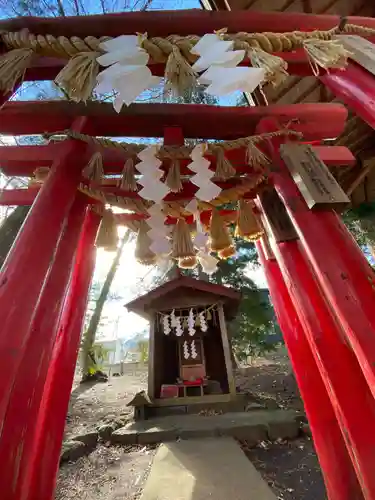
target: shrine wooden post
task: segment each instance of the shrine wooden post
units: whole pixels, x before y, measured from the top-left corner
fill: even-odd
[[[302,325],[292,301],[276,259],[267,259],[261,243],[257,240],[256,245],[259,258],[264,270],[269,288],[271,300],[285,341],[309,422],[326,486],[329,500],[349,500],[362,499],[362,493],[339,426],[336,417],[329,394],[325,386]]]
[[[338,322],[342,326],[345,337],[353,349],[373,395],[375,395],[375,316],[374,312],[375,294],[375,274],[365,257],[353,238],[334,210],[309,210],[290,174],[285,164],[281,159],[279,153],[279,147],[285,139],[275,138],[270,143],[269,152],[273,161],[273,170],[272,175],[276,188],[301,239],[302,244],[314,270],[320,285],[331,305]],[[268,132],[276,130],[279,126],[271,119],[266,119],[261,122],[258,128],[259,132]]]
[[[19,495],[16,500],[36,500],[53,498],[61,446],[79,346],[80,339],[92,276],[94,270],[96,253],[94,244],[101,217],[90,209],[86,215],[77,252],[73,273],[65,303],[53,352],[38,416],[36,437],[34,441],[33,460],[30,472],[21,483],[18,488]]]
[[[0,299],[2,306],[0,310],[0,322],[2,329],[0,340],[0,352],[3,363],[3,374],[0,381],[0,421],[4,420],[5,415],[15,378],[25,352],[26,345],[31,333],[32,323],[50,265],[53,260],[58,242],[64,222],[74,200],[82,169],[88,159],[86,155],[87,146],[79,141],[68,141],[63,155],[55,161],[49,175],[33,205],[0,272]]]
[[[0,487],[3,492],[4,500],[20,499],[19,489],[32,463],[32,454],[37,422],[37,417],[52,353],[64,300],[67,292],[75,255],[88,201],[79,193],[71,209],[58,244],[52,265],[46,279],[36,310],[32,323],[30,337],[26,344],[21,363],[21,368],[18,372],[13,385],[5,418],[2,427],[2,436],[0,450],[0,460],[2,464],[0,471]],[[8,490],[10,476],[14,478],[14,488]]]

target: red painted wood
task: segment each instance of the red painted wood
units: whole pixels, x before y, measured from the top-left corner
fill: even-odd
[[[365,498],[375,498],[375,478],[373,472],[375,464],[375,434],[369,438],[365,428],[368,423],[375,424],[375,402],[354,354],[351,348],[345,341],[344,333],[339,326],[327,302],[307,261],[298,241],[291,241],[275,245],[273,249],[278,263],[293,303],[306,335],[327,391],[329,395],[349,453]]]
[[[350,62],[345,71],[337,71],[321,76],[320,79],[330,90],[354,112],[373,128],[375,128],[375,76],[357,64]]]
[[[222,107],[188,104],[133,104],[128,107],[124,107],[121,113],[117,114],[110,103],[101,103],[93,102],[80,104],[64,101],[27,102],[17,101],[5,104],[1,112],[0,133],[13,135],[32,134],[61,131],[69,128],[76,116],[86,116],[90,118],[82,128],[82,132],[92,135],[107,136],[162,137],[165,127],[177,126],[181,127],[186,138],[193,138],[230,140],[248,136],[254,133],[257,124],[262,118],[273,116],[285,125],[304,134],[305,140],[315,140],[336,137],[343,131],[347,114],[346,108],[339,104],[299,104],[284,106],[277,105],[250,107]]]
[[[71,282],[68,295],[66,299],[57,337],[53,351],[52,360],[48,373],[38,418],[37,431],[34,446],[34,458],[30,476],[22,489],[19,500],[31,500],[52,499],[54,491],[59,462],[59,458],[75,367],[90,285],[95,264],[95,249],[94,245],[100,218],[97,214],[89,211],[86,217],[81,235]]]
[[[40,146],[9,146],[0,148],[0,163],[2,171],[7,175],[12,176],[31,176],[36,168],[43,166],[50,166],[56,156],[62,151],[64,143],[58,143]],[[329,166],[354,166],[357,161],[349,149],[343,146],[337,146],[313,145],[315,153]],[[103,156],[104,170],[106,174],[120,174],[123,168],[125,159],[125,155],[116,149],[102,148],[99,150]],[[249,171],[245,156],[246,154],[244,149],[235,149],[226,151],[226,156],[239,173],[245,173]],[[181,174],[183,175],[192,174],[187,166],[190,160],[180,160]],[[211,169],[215,170],[216,166],[214,157],[206,154],[206,158],[211,161]]]
[[[138,32],[147,32],[149,36],[166,36],[172,33],[183,35],[195,34],[202,35],[227,26],[229,32],[237,32],[242,31],[249,32],[266,31],[281,32],[299,30],[327,30],[337,26],[341,17],[332,15],[303,14],[294,12],[269,12],[239,11],[206,11],[198,9],[174,11],[130,12],[125,13],[77,17],[43,18],[29,17],[1,20],[0,29],[7,31],[16,31],[26,28],[38,34],[47,34],[69,36],[116,36]],[[375,18],[348,16],[348,22],[375,28]]]
[[[37,423],[37,417],[53,349],[62,310],[67,291],[87,205],[86,201],[81,197],[77,197],[70,212],[59,241],[53,263],[48,273],[32,324],[29,337],[21,363],[21,368],[18,372],[14,382],[2,428],[2,434],[0,450],[0,486],[3,500],[18,500],[22,498],[21,492],[33,462],[32,454]],[[13,477],[15,487],[9,488],[9,477]]]
[[[276,260],[267,260],[263,251],[261,244],[259,240],[255,243],[259,258],[266,276],[272,302],[288,351],[309,422],[325,482],[329,500],[347,500],[362,499],[363,497],[335,415],[333,407],[301,324]]]
[[[273,171],[275,186],[286,207],[323,289],[334,310],[339,322],[342,326],[346,336],[354,351],[374,396],[375,396],[375,315],[374,311],[375,297],[375,274],[364,255],[339,217],[334,211],[312,211],[308,209],[284,164],[277,153],[281,140],[274,139],[270,151],[279,169]],[[259,128],[260,132],[270,131],[278,125],[268,120],[263,122]]]
[[[0,421],[2,426],[13,384],[22,360],[30,333],[31,326],[37,304],[39,300],[46,275],[51,264],[65,218],[73,202],[80,177],[78,165],[84,166],[86,146],[79,142],[69,141],[66,145],[65,154],[56,160],[50,174],[33,205],[0,272],[0,323],[2,327],[0,335],[0,355],[3,360],[2,365],[2,376],[0,382]]]

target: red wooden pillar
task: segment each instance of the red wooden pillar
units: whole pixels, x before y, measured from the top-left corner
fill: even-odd
[[[337,317],[353,349],[374,396],[375,394],[375,274],[358,246],[336,213],[332,210],[313,211],[308,209],[278,152],[282,138],[276,138],[270,141],[269,151],[273,161],[273,169],[272,173],[276,190],[283,201],[314,269],[319,282]],[[277,124],[271,119],[266,119],[259,124],[258,131],[262,133],[277,130]]]
[[[32,324],[30,336],[21,361],[21,365],[14,382],[2,428],[2,434],[0,450],[0,489],[3,493],[4,500],[20,500],[19,488],[23,482],[32,464],[32,453],[39,408],[59,322],[62,308],[67,291],[82,226],[84,220],[87,203],[83,196],[78,195],[72,207],[62,233],[55,256],[43,289]],[[10,488],[9,477],[13,477],[14,487]]]
[[[51,500],[53,496],[66,417],[74,374],[81,333],[90,285],[95,264],[95,239],[101,216],[90,210],[87,214],[82,232],[68,295],[66,299],[57,337],[53,353],[38,417],[37,430],[34,447],[32,470],[28,480],[21,485],[18,500]]]
[[[67,141],[64,152],[53,164],[50,174],[39,193],[0,272],[0,359],[2,359],[2,375],[0,379],[0,422],[3,422],[15,377],[20,366],[30,334],[36,308],[48,270],[51,265],[64,222],[74,200],[81,175],[81,171],[88,159],[86,145],[78,141]]]
[[[375,496],[375,477],[373,472],[375,465],[375,434],[366,432],[369,425],[371,429],[375,424],[375,401],[351,348],[345,340],[344,334],[337,322],[308,262],[298,240],[276,244],[274,248],[275,255],[297,313],[330,398],[349,453],[365,498],[372,500]]]
[[[332,92],[336,96],[342,101],[357,115],[375,129],[375,102],[374,98],[375,92],[375,76],[362,67],[350,61],[345,71],[335,71],[323,74],[320,79]]]
[[[328,394],[304,331],[293,304],[276,260],[267,259],[259,241],[255,244],[265,273],[272,301],[278,322],[282,331],[306,411],[323,474],[329,500],[354,500],[363,498],[359,484],[353,467]]]

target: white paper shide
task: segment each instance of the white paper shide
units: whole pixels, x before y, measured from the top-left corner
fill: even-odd
[[[234,41],[223,41],[217,33],[213,34],[207,34],[203,36],[191,51],[191,53],[200,56],[192,67],[195,71],[200,72],[205,71],[199,78],[200,83],[208,85],[206,92],[210,94],[221,96],[227,95],[236,91],[249,92],[253,92],[256,87],[263,82],[265,75],[265,70],[260,68],[244,67],[237,67],[239,63],[243,60],[246,54],[245,50],[233,50]]]
[[[153,76],[147,65],[149,61],[149,55],[142,47],[142,43],[146,35],[123,35],[116,38],[99,43],[99,48],[106,52],[97,58],[97,62],[102,66],[107,67],[97,75],[97,87],[94,89],[99,93],[109,93],[113,91],[117,93],[113,105],[116,111],[120,112],[123,104],[129,105],[144,91],[158,85],[162,81],[160,77]]]

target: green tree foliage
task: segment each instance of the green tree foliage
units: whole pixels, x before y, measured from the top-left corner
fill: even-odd
[[[345,214],[344,212],[343,219],[346,225],[353,235],[357,242],[363,249],[366,253],[367,248],[375,260],[375,203],[371,203],[363,203],[357,207],[349,209]]]
[[[28,206],[19,206],[14,209],[11,213],[2,223],[0,227],[0,268],[4,262],[27,215],[29,211],[30,207]]]

